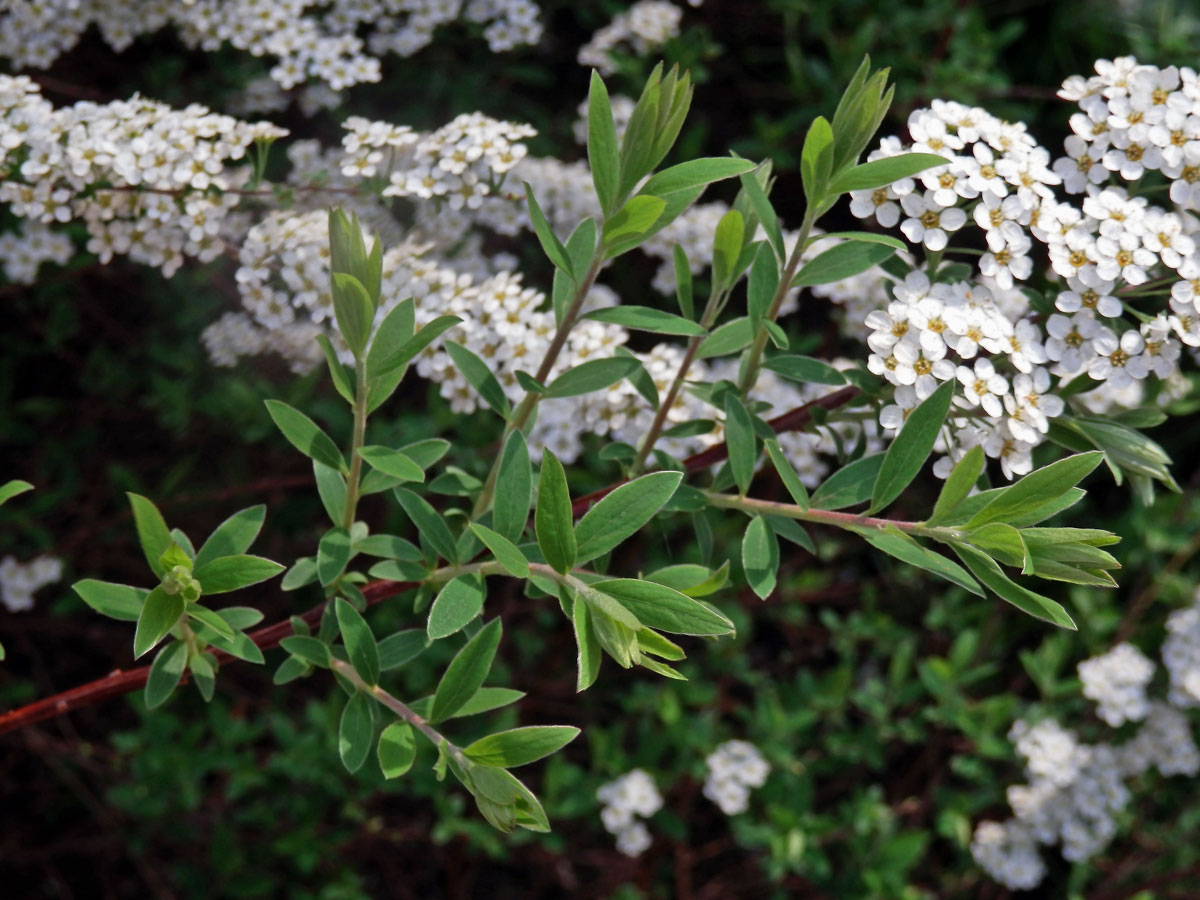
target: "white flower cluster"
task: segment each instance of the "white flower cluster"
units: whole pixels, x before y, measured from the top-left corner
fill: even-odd
[[[336,108],[345,101],[346,92],[333,89],[323,82],[309,83],[294,93],[287,92],[269,75],[250,79],[241,90],[232,95],[225,105],[228,112],[235,115],[281,112],[287,108],[294,97],[301,112],[307,117],[312,117],[322,110]]]
[[[1123,642],[1107,653],[1081,662],[1077,668],[1084,696],[1097,702],[1097,715],[1112,727],[1118,727],[1127,721],[1141,721],[1149,712],[1149,702],[1146,695],[1146,688],[1153,676],[1155,664],[1133,645]]]
[[[1169,673],[1170,681],[1168,701],[1179,708],[1200,707],[1200,590],[1198,590],[1195,601],[1192,606],[1172,613],[1167,620],[1168,635],[1162,649],[1163,662]]]
[[[87,248],[105,262],[120,253],[172,275],[187,255],[208,262],[225,248],[221,233],[228,213],[238,202],[236,192],[215,196],[206,189],[236,190],[250,177],[249,167],[227,168],[227,161],[242,159],[254,141],[272,139],[287,132],[267,123],[248,124],[195,104],[181,110],[138,97],[101,105],[85,101],[58,110],[40,96],[37,86],[27,78],[0,75],[0,198],[14,214],[44,225],[82,219],[90,236]],[[39,246],[56,254],[58,244],[42,237]]]
[[[39,222],[27,222],[19,227],[19,231],[0,234],[0,256],[5,274],[11,282],[22,284],[34,284],[38,268],[44,263],[53,262],[62,265],[66,264],[74,253],[74,246],[68,235],[53,230],[48,226]]]
[[[728,816],[745,812],[748,807],[750,788],[762,787],[771,768],[756,746],[740,739],[721,743],[706,759],[708,770],[703,790],[704,796],[711,800]]]
[[[483,36],[495,53],[540,40],[539,8],[530,0],[359,0],[182,0],[172,3],[161,0],[20,0],[4,4],[0,14],[0,55],[17,67],[45,68],[74,46],[89,27],[96,26],[104,40],[118,52],[127,48],[137,37],[173,26],[187,46],[212,52],[227,44],[255,55],[277,59],[269,74],[281,86],[289,89],[312,77],[336,91],[356,84],[380,81],[380,56],[389,52],[407,56],[429,44],[437,27],[460,19],[483,26]]]
[[[1200,256],[1195,235],[1200,223],[1183,209],[1199,209],[1200,153],[1200,83],[1192,70],[1139,65],[1131,58],[1097,62],[1097,76],[1068,78],[1059,96],[1078,102],[1083,111],[1072,116],[1066,156],[1055,160],[1029,136],[1024,125],[1005,122],[980,109],[940,100],[908,117],[909,146],[887,137],[870,160],[910,151],[942,155],[948,163],[880,189],[851,192],[853,213],[899,230],[937,258],[948,249],[952,234],[971,222],[982,231],[986,250],[971,281],[933,285],[919,272],[894,289],[894,301],[869,316],[870,369],[897,387],[897,406],[902,413],[930,394],[941,381],[958,380],[963,387],[955,401],[967,414],[950,418],[954,435],[939,449],[951,454],[936,470],[943,476],[968,448],[981,444],[1010,478],[1031,470],[1030,450],[1045,438],[1049,420],[1063,411],[1063,401],[1054,395],[1057,385],[1083,372],[1101,384],[1097,396],[1080,398],[1093,411],[1141,402],[1140,382],[1152,375],[1168,383],[1168,394],[1178,380],[1181,343],[1200,347]],[[1035,243],[1040,244],[1051,279],[1065,281],[1053,300],[1057,311],[1039,325],[1029,315],[1028,300],[1015,286],[1033,273]],[[1122,320],[1132,290],[1153,276],[1173,280],[1168,311],[1135,314],[1144,321],[1135,327]],[[1118,186],[1104,186],[1112,176],[1131,182],[1156,169],[1171,181],[1170,197],[1181,210],[1160,208]],[[1053,190],[1060,186],[1069,193],[1084,195],[1081,202],[1060,201]]]
[[[1097,714],[1113,728],[1131,720],[1141,723],[1133,737],[1121,744],[1083,744],[1075,733],[1050,718],[1032,725],[1018,719],[1008,735],[1025,761],[1027,784],[1010,786],[1007,795],[1015,817],[1003,823],[979,822],[971,847],[974,859],[989,875],[1011,889],[1030,889],[1040,883],[1047,871],[1033,843],[1060,844],[1063,857],[1071,862],[1083,861],[1103,850],[1116,834],[1118,816],[1131,799],[1129,783],[1154,767],[1164,776],[1200,774],[1200,754],[1183,707],[1200,706],[1200,700],[1177,690],[1176,673],[1200,673],[1200,601],[1191,607],[1174,613],[1168,619],[1169,635],[1162,648],[1163,659],[1173,677],[1168,703],[1147,700],[1146,688],[1153,676],[1154,664],[1133,646],[1123,642],[1107,653],[1082,662],[1078,668],[1084,695],[1098,703]]]
[[[42,587],[59,581],[62,576],[62,560],[55,557],[41,555],[26,563],[19,562],[11,555],[0,560],[0,602],[10,612],[27,611],[33,607],[33,594]]]
[[[342,175],[362,177],[386,176],[390,182],[383,195],[445,200],[452,209],[478,209],[485,197],[494,192],[504,177],[526,154],[526,146],[519,140],[537,134],[530,125],[495,120],[480,113],[461,114],[446,125],[427,135],[417,134],[407,127],[353,117],[343,124],[350,132],[343,140],[345,155],[342,165]]]
[[[642,56],[678,34],[683,11],[666,0],[640,0],[627,10],[617,15],[610,23],[594,33],[590,40],[579,51],[577,57],[578,64],[594,68],[604,75],[612,74],[616,69],[609,52],[623,44],[627,45],[632,54]]]
[[[636,816],[649,817],[662,808],[663,802],[652,777],[642,769],[635,769],[597,789],[597,797],[604,805],[601,811],[601,818],[605,828],[617,837],[617,850],[628,856],[638,856],[650,846],[652,840],[644,823]]]

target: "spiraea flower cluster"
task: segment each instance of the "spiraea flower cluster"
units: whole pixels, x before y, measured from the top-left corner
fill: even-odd
[[[762,787],[771,768],[756,746],[740,739],[721,743],[706,759],[708,770],[703,791],[704,795],[711,800],[728,816],[747,811],[749,803],[750,788]]]
[[[605,75],[612,74],[616,69],[610,54],[614,49],[625,48],[633,55],[642,56],[678,34],[683,10],[666,0],[640,0],[627,10],[619,14],[607,25],[597,31],[579,51],[577,57],[579,64],[593,68]]]
[[[1026,784],[1011,786],[1006,793],[1015,817],[1003,823],[985,821],[978,824],[970,850],[977,863],[992,877],[1011,889],[1032,889],[1044,879],[1047,869],[1035,846],[1059,844],[1064,858],[1074,863],[1085,860],[1104,850],[1117,833],[1119,816],[1130,802],[1132,784],[1153,767],[1164,777],[1200,775],[1200,758],[1191,723],[1183,710],[1200,702],[1178,689],[1177,672],[1200,681],[1200,602],[1171,614],[1161,656],[1172,677],[1168,702],[1148,699],[1146,690],[1154,675],[1154,663],[1130,644],[1123,643],[1106,653],[1081,662],[1078,668],[1084,695],[1097,703],[1097,715],[1112,727],[1138,722],[1137,732],[1125,742],[1088,744],[1053,718],[1032,724],[1018,719],[1008,735],[1025,761]]]
[[[663,802],[651,775],[641,769],[635,769],[597,789],[597,799],[602,803],[601,818],[605,828],[617,837],[617,850],[628,856],[638,856],[650,846],[652,839],[642,818],[651,816],[662,807]]]
[[[1145,380],[1157,377],[1170,397],[1178,381],[1181,345],[1200,346],[1200,262],[1191,210],[1200,209],[1200,90],[1193,70],[1147,66],[1124,58],[1098,62],[1095,77],[1067,79],[1059,96],[1078,103],[1063,156],[1055,160],[1021,125],[1002,121],[983,110],[941,100],[912,113],[908,121],[910,144],[886,138],[871,159],[912,151],[942,155],[948,163],[880,189],[852,192],[852,213],[886,227],[896,227],[925,253],[925,264],[893,291],[893,301],[868,317],[871,370],[896,386],[897,406],[908,410],[944,381],[957,380],[960,415],[951,419],[952,433],[940,448],[951,455],[939,468],[940,475],[970,447],[981,444],[1011,478],[1031,470],[1030,450],[1046,438],[1049,421],[1065,411],[1057,388],[1079,375],[1096,382],[1097,390],[1080,398],[1085,410],[1140,404]],[[1160,208],[1122,184],[1155,172],[1170,182],[1169,196],[1177,208]],[[1036,270],[1049,280],[1051,313],[1039,314],[1019,288]],[[971,254],[978,243],[984,246],[974,274],[966,280],[941,264],[963,246]]]
[[[38,590],[61,579],[63,566],[62,560],[56,557],[42,555],[24,563],[18,562],[14,556],[9,555],[0,560],[0,602],[10,612],[27,611],[33,607],[34,595]]]
[[[429,44],[437,27],[459,20],[482,26],[482,35],[495,53],[540,40],[539,8],[530,0],[460,0],[336,0],[318,3],[311,0],[182,0],[173,4],[154,0],[124,0],[119,4],[94,0],[23,0],[6,4],[0,14],[0,55],[17,67],[45,68],[77,44],[84,32],[95,25],[104,40],[117,52],[126,49],[138,37],[172,26],[187,46],[213,52],[227,44],[258,57],[273,58],[270,77],[283,88],[292,88],[312,78],[334,90],[380,80],[382,54],[411,55]]]
[[[106,263],[117,253],[172,274],[188,256],[207,262],[224,250],[222,230],[229,212],[240,200],[234,191],[252,177],[249,166],[229,167],[229,162],[242,160],[255,141],[269,141],[287,132],[267,123],[248,124],[195,104],[181,110],[141,98],[104,104],[82,102],[55,110],[27,77],[0,76],[0,198],[16,215],[44,225],[82,220],[90,236],[86,248]],[[42,236],[40,246],[54,250],[42,256],[55,259],[60,244]]]

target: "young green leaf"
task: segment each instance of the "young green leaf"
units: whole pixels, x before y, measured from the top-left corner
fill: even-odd
[[[509,574],[521,578],[528,576],[530,570],[528,561],[518,547],[502,535],[491,529],[479,523],[471,523],[470,529],[488,549]]]
[[[803,510],[808,510],[810,501],[807,490],[785,455],[776,439],[770,439],[765,442],[767,452],[777,473],[796,504]]]
[[[449,718],[463,718],[494,710],[516,702],[527,696],[524,692],[506,688],[480,687],[470,699]],[[427,717],[432,707],[433,696],[427,696],[412,702],[409,707],[420,716]]]
[[[378,364],[378,369],[373,374],[368,396],[368,412],[373,411],[393,393],[408,363],[449,329],[463,320],[451,314],[437,318],[425,324],[407,341],[400,348]]]
[[[932,514],[926,523],[931,526],[940,525],[952,516],[973,489],[983,469],[985,458],[982,446],[977,445],[969,450],[956,464],[948,476],[936,503]]]
[[[640,194],[631,198],[614,214],[605,221],[602,230],[602,240],[605,250],[605,258],[610,259],[627,249],[625,239],[642,235],[650,230],[665,210],[668,202],[660,197]],[[623,248],[614,253],[617,247]]]
[[[744,496],[749,489],[759,455],[751,417],[735,393],[731,391],[726,394],[724,404],[726,445],[728,449],[729,464],[740,493]]]
[[[569,237],[564,246],[575,272],[586,272],[596,251],[596,223],[593,218],[587,217],[581,221]],[[574,279],[561,269],[555,269],[553,278],[552,301],[556,324],[560,324],[572,300],[576,290]]]
[[[527,182],[523,182],[527,203],[527,210],[536,236],[546,255],[557,268],[563,271],[574,280],[576,276],[569,256],[565,248],[546,219],[534,196],[531,186]]]
[[[370,707],[371,702],[363,693],[356,691],[350,698],[343,712],[340,722],[338,747],[341,760],[348,771],[354,773],[362,766],[370,752],[373,734],[373,724]]]
[[[620,604],[633,613],[645,627],[677,634],[700,635],[730,634],[735,630],[731,621],[704,604],[670,587],[655,582],[632,579],[610,579],[593,583],[593,589],[616,599]]]
[[[374,380],[382,369],[385,362],[413,338],[415,331],[415,301],[410,297],[397,304],[384,317],[374,335],[366,359],[366,373],[368,381]]]
[[[727,355],[740,351],[750,344],[754,337],[754,326],[748,317],[740,317],[726,323],[715,329],[701,343],[696,356],[701,359]]]
[[[885,458],[885,453],[877,453],[857,460],[836,471],[819,486],[810,498],[811,506],[818,509],[834,510],[856,505],[869,499]]]
[[[648,307],[627,305],[619,305],[598,309],[586,314],[581,318],[621,325],[631,329],[653,333],[689,336],[704,336],[709,333],[702,327],[688,319]]]
[[[580,520],[575,530],[577,546],[576,564],[585,563],[611,550],[646,525],[670,499],[682,482],[683,473],[666,471],[645,475],[617,488],[592,506]]]
[[[764,518],[757,515],[749,524],[743,536],[742,549],[742,557],[743,567],[747,581],[756,594],[762,599],[766,599],[775,589],[779,559],[778,539]]]
[[[778,260],[782,262],[787,258],[781,230],[776,213],[763,187],[754,173],[743,173],[740,177],[742,188],[761,225]]]
[[[490,669],[502,635],[502,621],[497,617],[481,629],[456,655],[444,673],[435,692],[429,718],[433,724],[451,717],[471,698],[482,685]]]
[[[348,471],[344,458],[332,440],[323,430],[307,416],[285,403],[275,400],[266,400],[265,402],[272,419],[288,441],[307,456],[344,474]]]
[[[280,640],[280,647],[290,654],[299,658],[312,665],[326,669],[330,666],[332,656],[328,645],[315,637],[304,635],[291,635]]]
[[[401,451],[378,445],[370,445],[360,448],[359,455],[373,468],[391,477],[413,482],[424,482],[425,474],[421,466]]]
[[[630,375],[642,365],[635,357],[611,357],[587,361],[564,372],[549,384],[545,396],[549,398],[557,398],[581,395],[604,389]]]
[[[871,528],[852,528],[859,534],[873,547],[906,563],[922,569],[954,583],[979,596],[984,596],[983,591],[971,576],[956,563],[922,545],[907,535],[897,530],[892,529],[881,531]]]
[[[1064,494],[1092,471],[1103,460],[1104,454],[1098,450],[1067,457],[1028,474],[1012,485],[1000,492],[998,496],[972,516],[966,527],[975,527],[989,522],[1002,521],[1012,524],[1014,519]]]
[[[152,502],[140,494],[127,493],[134,514],[136,531],[144,554],[154,574],[161,577],[165,570],[160,559],[172,542],[169,531],[161,514]]]
[[[230,516],[218,526],[200,548],[195,558],[195,566],[200,569],[207,563],[219,557],[237,555],[245,553],[259,534],[265,517],[266,507],[260,504],[240,511]]]
[[[370,686],[378,683],[380,669],[377,645],[370,628],[360,613],[348,601],[338,596],[335,600],[335,611],[342,638],[350,663],[361,678]]]
[[[359,279],[350,274],[334,271],[331,275],[331,290],[336,321],[339,329],[356,359],[361,358],[369,339],[375,310],[366,288]]]
[[[679,191],[708,184],[750,172],[756,167],[750,160],[735,158],[714,157],[696,159],[675,165],[656,173],[640,188],[639,193],[657,196],[662,196]]]
[[[676,244],[673,248],[673,263],[676,286],[676,297],[684,317],[691,321],[695,317],[692,276],[686,253],[680,245]]]
[[[935,167],[944,166],[950,161],[946,158],[935,154],[921,153],[906,153],[861,164],[845,170],[835,177],[829,187],[830,193],[839,194],[854,190],[865,190],[888,186],[895,182]]]
[[[435,551],[449,562],[454,563],[458,561],[457,543],[443,517],[423,498],[407,489],[395,488],[393,493],[424,540],[428,541]]]
[[[193,575],[201,584],[203,593],[207,595],[232,591],[264,581],[284,570],[283,566],[270,560],[252,555],[237,555],[216,558],[197,568]]]
[[[507,397],[495,376],[486,363],[472,351],[453,341],[447,341],[444,346],[455,366],[489,406],[503,417],[508,418],[511,413],[511,407]]]
[[[478,740],[466,747],[463,752],[472,761],[484,766],[505,768],[521,766],[545,757],[557,751],[578,736],[580,729],[570,726],[533,726],[512,729],[492,734]]]
[[[502,454],[496,483],[493,513],[493,526],[497,533],[514,543],[520,540],[528,518],[532,492],[532,470],[527,447],[522,432],[515,430],[508,437]]]
[[[723,290],[731,286],[737,272],[736,265],[741,253],[743,244],[744,224],[743,217],[735,210],[728,210],[719,221],[714,235],[713,252],[713,291]]]
[[[0,506],[9,500],[18,495],[27,491],[33,490],[33,485],[26,481],[18,479],[13,479],[0,486]]]
[[[582,692],[592,685],[597,678],[603,654],[596,637],[592,630],[590,608],[586,602],[575,602],[573,609],[573,626],[577,647],[577,692]]]
[[[748,313],[752,322],[756,324],[762,321],[768,312],[778,286],[779,276],[778,264],[773,252],[765,242],[760,242],[749,271],[747,290]]]
[[[799,355],[785,355],[768,358],[763,364],[765,368],[790,380],[798,382],[831,385],[842,385],[846,383],[846,379],[842,372],[827,364],[811,357]]]
[[[104,616],[123,621],[137,621],[149,591],[140,588],[90,579],[84,579],[73,584],[72,589],[92,608]]]
[[[576,562],[577,544],[573,528],[573,517],[570,498],[564,470],[560,461],[547,449],[543,454],[535,515],[535,530],[539,547],[551,567],[562,573],[568,573]]]
[[[482,613],[484,602],[484,594],[480,587],[471,577],[459,577],[448,582],[438,593],[431,606],[427,624],[427,634],[431,641],[446,637],[459,631]]]
[[[881,263],[893,255],[896,250],[885,244],[848,241],[822,252],[801,268],[791,284],[796,287],[820,285],[840,281],[862,272]]]
[[[1003,599],[1032,616],[1070,630],[1077,630],[1074,622],[1061,605],[1051,599],[1035,593],[1015,583],[1005,575],[994,560],[975,548],[961,543],[953,543],[952,547],[974,576],[984,585]]]
[[[802,184],[805,196],[810,206],[815,206],[821,203],[829,190],[828,184],[833,164],[834,144],[834,133],[829,123],[824,117],[818,116],[811,125],[805,139],[802,150],[801,163]]]
[[[187,616],[194,621],[201,622],[223,637],[231,640],[235,638],[235,632],[226,620],[214,611],[195,603],[191,603],[186,606]]]
[[[187,661],[187,645],[182,641],[172,641],[159,652],[150,668],[145,686],[144,697],[147,708],[152,709],[158,707],[168,699],[178,684]]]
[[[186,604],[181,594],[169,594],[160,586],[149,593],[142,607],[137,623],[134,640],[134,657],[139,658],[159,643],[183,616]]]
[[[353,404],[355,391],[352,377],[348,372],[346,366],[341,363],[327,335],[322,334],[317,336],[317,340],[325,357],[330,374],[337,391],[348,403]]]
[[[216,671],[215,658],[209,652],[192,654],[188,659],[188,665],[191,670],[193,680],[204,701],[211,702],[215,692],[215,679]]]
[[[608,94],[600,75],[593,69],[590,83],[588,101],[588,124],[587,147],[589,163],[596,192],[605,216],[611,215],[620,199],[619,194],[620,165],[616,130]]]
[[[920,471],[932,450],[949,409],[956,382],[948,381],[943,383],[908,415],[899,433],[887,451],[873,487],[868,515],[888,506],[897,498]]]
[[[379,738],[377,752],[380,767],[385,779],[401,777],[412,767],[416,753],[413,730],[407,722],[393,722],[385,728]]]
[[[318,577],[323,587],[332,584],[344,571],[351,557],[352,549],[349,533],[345,528],[338,526],[328,530],[319,541],[316,561]]]

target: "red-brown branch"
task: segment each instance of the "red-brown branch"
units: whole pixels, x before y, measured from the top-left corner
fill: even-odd
[[[0,735],[110,698],[141,689],[148,679],[149,665],[125,671],[117,670],[102,678],[0,714]],[[799,429],[809,422],[813,408],[835,409],[852,400],[859,391],[854,387],[846,387],[803,405],[769,421],[769,425],[777,433]],[[291,621],[287,619],[249,633],[248,637],[262,650],[272,649],[293,632]],[[417,586],[415,582],[375,581],[363,586],[362,591],[370,606]],[[729,455],[726,445],[722,443],[685,459],[684,465],[687,472],[692,473],[722,461]],[[625,482],[621,481],[574,501],[573,511],[577,515]],[[304,613],[302,618],[312,626],[318,623],[325,607],[323,602]],[[234,662],[236,658],[222,651],[214,651],[220,663]]]

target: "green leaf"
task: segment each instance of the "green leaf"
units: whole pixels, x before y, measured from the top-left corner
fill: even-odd
[[[346,366],[341,363],[327,335],[321,334],[316,337],[327,363],[328,368],[335,387],[339,394],[350,404],[354,404],[354,388],[352,376],[348,374]]]
[[[377,752],[379,764],[384,777],[388,779],[400,777],[407,773],[414,763],[416,753],[413,730],[407,722],[393,722],[385,728],[379,738]]]
[[[26,481],[17,479],[13,479],[0,486],[0,505],[2,505],[14,497],[20,494],[34,489],[32,484]]]
[[[645,580],[652,581],[666,585],[690,597],[696,598],[710,595],[724,586],[728,582],[729,564],[727,560],[718,570],[711,570],[705,566],[690,564],[678,564],[659,569],[644,576]]]
[[[288,656],[279,666],[273,676],[272,683],[278,686],[287,684],[312,672],[312,667],[296,657]]]
[[[523,578],[529,575],[529,562],[517,546],[502,535],[491,529],[479,523],[471,523],[470,529],[488,549],[509,574],[519,578]]]
[[[747,581],[757,596],[765,600],[775,589],[779,560],[778,539],[763,516],[756,516],[750,522],[744,534],[742,544],[742,557],[743,567]]]
[[[423,468],[401,451],[378,445],[369,445],[360,448],[359,455],[373,468],[391,477],[413,482],[422,482],[426,479]]]
[[[123,621],[137,621],[149,592],[141,588],[89,579],[84,579],[73,584],[72,589],[92,608],[104,616]]]
[[[908,246],[902,241],[889,235],[871,232],[851,231],[844,231],[840,232],[829,232],[813,237],[813,243],[823,240],[837,238],[868,243],[881,244],[892,247],[897,250],[906,250]]]
[[[181,641],[172,641],[159,652],[150,668],[145,686],[144,695],[145,702],[148,709],[156,708],[166,701],[174,691],[182,676],[187,660],[187,645]]]
[[[1085,477],[1102,461],[1104,454],[1098,450],[1063,458],[1029,474],[1005,489],[989,503],[973,515],[966,527],[975,527],[989,522],[1002,521],[1013,524],[1013,520],[1061,496]]]
[[[427,624],[427,633],[430,640],[435,640],[446,637],[459,631],[482,613],[484,602],[484,593],[472,577],[460,577],[452,580],[445,585],[436,596],[430,609]]]
[[[820,509],[836,510],[863,502],[870,498],[885,457],[885,453],[877,453],[852,462],[832,474],[811,496],[811,506]]]
[[[945,165],[950,161],[939,155],[923,153],[907,153],[860,164],[846,170],[835,177],[829,187],[830,194],[839,194],[854,190],[864,190],[883,187],[931,168]]]
[[[329,529],[319,541],[316,561],[318,577],[322,586],[328,586],[338,579],[344,571],[351,557],[352,549],[349,533],[345,528],[339,526]]]
[[[165,570],[160,560],[164,552],[170,547],[172,540],[169,531],[161,514],[151,501],[139,494],[127,493],[135,520],[135,525],[141,547],[153,573],[161,578]]]
[[[802,267],[792,282],[793,286],[811,286],[836,282],[858,274],[882,262],[894,254],[894,249],[886,244],[866,243],[855,241],[848,241],[824,251]]]
[[[815,556],[817,552],[816,548],[807,532],[799,522],[787,517],[767,514],[763,516],[777,536],[793,543]]]
[[[630,329],[662,334],[690,336],[704,336],[709,333],[699,325],[685,318],[644,306],[620,305],[598,309],[586,314],[581,318],[621,325]]]
[[[232,629],[244,630],[260,623],[265,616],[260,610],[249,607],[227,607],[215,611]]]
[[[280,585],[281,589],[285,591],[292,591],[318,580],[315,558],[310,557],[298,559],[285,574]]]
[[[713,252],[713,287],[714,293],[725,289],[731,286],[736,275],[736,264],[740,256],[743,244],[744,222],[740,213],[731,209],[725,213],[719,221],[714,235]]]
[[[527,447],[523,434],[517,429],[507,438],[502,455],[496,483],[493,514],[493,526],[497,533],[514,543],[520,540],[528,518],[532,493],[532,470]]]
[[[628,377],[629,382],[633,386],[640,396],[644,398],[652,409],[658,411],[660,403],[657,386],[643,365],[639,364]],[[616,356],[631,358],[636,358],[633,353],[623,346],[618,346],[613,349]]]
[[[413,338],[415,331],[415,301],[410,297],[396,304],[385,316],[377,329],[368,351],[366,362],[366,373],[368,381],[373,381],[383,369],[385,362]]]
[[[322,505],[331,522],[338,523],[343,521],[347,490],[346,480],[340,472],[314,459],[313,464],[314,478]]]
[[[134,657],[139,658],[159,643],[184,615],[185,602],[181,594],[168,594],[161,586],[149,593],[142,607],[137,623],[134,640]]]
[[[578,736],[580,729],[570,726],[530,726],[494,733],[478,740],[462,750],[466,756],[480,765],[505,768],[521,766],[545,757],[555,752]]]
[[[985,456],[982,447],[977,445],[969,450],[954,467],[947,478],[927,524],[933,526],[941,524],[955,513],[977,482],[985,462]]]
[[[594,185],[603,212],[606,217],[615,210],[619,197],[620,163],[616,130],[608,94],[600,75],[593,69],[589,88],[587,152]]]
[[[592,685],[597,678],[602,658],[601,648],[592,630],[590,621],[591,617],[590,608],[586,602],[575,602],[573,609],[573,626],[577,647],[577,692],[582,692]]]
[[[575,530],[577,546],[576,563],[585,563],[609,551],[644,527],[672,497],[682,481],[683,473],[664,471],[645,475],[617,488],[592,506],[580,520]]]
[[[235,639],[235,632],[226,620],[214,611],[195,603],[186,605],[187,616],[194,621],[202,622],[218,634],[230,640]]]
[[[751,172],[755,168],[755,164],[749,160],[736,158],[711,157],[696,159],[672,166],[653,175],[639,190],[640,194],[660,196],[695,187],[704,186],[711,183]]]
[[[1048,598],[1028,590],[1015,583],[1004,574],[994,560],[973,547],[955,542],[952,547],[975,577],[984,585],[1003,599],[1032,616],[1070,630],[1077,630],[1074,622],[1060,604]]]
[[[943,383],[928,397],[909,413],[897,436],[887,450],[872,491],[868,515],[888,506],[897,498],[920,471],[932,450],[949,409],[956,382],[948,381]]]
[[[551,567],[564,574],[570,571],[574,564],[577,552],[577,543],[573,528],[573,517],[571,503],[564,470],[560,461],[547,449],[543,454],[535,515],[535,530],[539,547]]]
[[[257,505],[240,511],[230,516],[219,525],[202,545],[195,558],[195,566],[200,569],[207,563],[219,557],[239,555],[245,553],[259,534],[265,517],[266,509],[265,505]]]
[[[449,441],[439,438],[431,438],[418,441],[397,448],[424,469],[431,467],[439,461],[447,453],[451,446]]]
[[[507,688],[480,687],[468,701],[449,718],[463,718],[494,710],[514,703],[526,696],[524,692]],[[427,696],[411,703],[410,708],[419,715],[427,717],[432,706],[433,696]]]
[[[307,456],[344,474],[348,471],[344,458],[330,437],[307,416],[285,403],[275,400],[265,400],[268,411],[276,425],[290,443]]]
[[[676,295],[682,314],[689,320],[694,319],[694,306],[693,287],[691,271],[686,253],[680,245],[676,244],[673,248],[673,264],[676,283]]]
[[[501,619],[496,618],[483,627],[456,655],[443,675],[436,689],[429,719],[433,724],[451,717],[471,698],[482,685],[491,667],[502,633]]]
[[[427,540],[437,553],[449,562],[454,563],[458,561],[457,543],[443,517],[423,498],[407,489],[395,488],[393,493],[424,540]]]
[[[401,666],[415,658],[428,647],[429,643],[425,629],[408,629],[392,634],[377,643],[377,648],[381,671],[387,671]]]
[[[701,359],[727,355],[740,351],[750,344],[754,337],[753,325],[749,317],[740,317],[724,324],[714,330],[701,343],[696,356]]]
[[[774,467],[779,475],[785,487],[800,510],[808,511],[810,502],[807,490],[795,472],[790,462],[784,454],[777,440],[772,439],[765,442],[766,449]]]
[[[776,373],[787,379],[801,383],[811,383],[829,385],[842,385],[846,383],[846,379],[842,372],[819,360],[807,356],[797,355],[774,356],[764,361],[764,368]]]
[[[964,540],[998,561],[1017,568],[1027,568],[1031,563],[1027,549],[1019,531],[1011,525],[995,522],[973,529],[965,534]]]
[[[373,411],[391,395],[400,379],[393,377],[394,373],[402,372],[410,361],[452,327],[462,321],[460,317],[449,315],[438,317],[419,328],[413,336],[396,351],[379,364],[378,369],[373,376],[368,396],[368,412]]]
[[[810,206],[816,206],[821,202],[829,191],[828,183],[833,164],[834,136],[831,126],[824,117],[818,116],[811,125],[805,139],[802,150],[801,163],[802,184],[805,196]]]
[[[543,250],[555,267],[562,270],[575,281],[576,277],[572,264],[565,248],[546,219],[534,196],[531,186],[527,182],[523,182],[527,203],[527,207],[533,229]]]
[[[640,194],[629,199],[622,208],[604,222],[602,230],[602,240],[605,251],[605,258],[610,259],[629,248],[625,239],[643,235],[651,229],[666,208],[666,200],[660,197]],[[620,246],[620,251],[613,252]]]
[[[214,695],[216,670],[214,657],[208,653],[197,653],[190,656],[188,663],[192,673],[194,683],[206,703],[211,701]]]
[[[777,290],[779,281],[778,263],[768,244],[760,242],[759,248],[755,255],[748,277],[747,294],[748,312],[752,323],[759,323],[767,315]]]
[[[503,389],[486,363],[472,351],[452,341],[447,341],[444,346],[455,366],[490,407],[503,417],[508,418],[511,413],[511,407]]]
[[[604,389],[630,375],[640,367],[641,363],[634,357],[611,357],[602,359],[590,360],[568,370],[556,378],[549,384],[545,396],[549,398],[576,396]]]
[[[875,548],[904,562],[927,571],[962,587],[970,592],[979,596],[984,596],[983,591],[971,576],[954,562],[922,545],[900,531],[889,526],[888,530],[882,531],[870,528],[851,528]]]
[[[303,635],[293,635],[280,639],[280,647],[290,654],[299,658],[312,665],[324,668],[329,668],[332,658],[329,646],[322,641],[314,637]]]
[[[674,634],[705,635],[731,634],[735,629],[732,622],[706,605],[670,587],[651,581],[632,579],[610,579],[591,584],[593,589],[614,598],[637,617],[644,626]]]
[[[763,187],[754,173],[744,173],[740,177],[743,190],[762,226],[769,242],[778,260],[782,263],[787,255],[781,230],[776,213]]]
[[[370,686],[378,683],[380,668],[378,649],[370,628],[360,613],[347,601],[338,596],[335,600],[335,610],[340,632],[347,652],[348,660],[360,677]]]
[[[373,723],[370,708],[371,701],[362,693],[356,691],[349,699],[340,720],[338,748],[340,757],[345,767],[349,772],[354,773],[362,766],[370,752],[373,734]]]
[[[594,218],[588,217],[583,219],[571,234],[566,242],[565,249],[575,271],[586,273],[596,252],[596,224]],[[553,277],[552,302],[556,324],[560,324],[572,300],[576,290],[574,279],[561,269],[556,269]]]
[[[350,274],[335,271],[330,274],[334,311],[338,327],[356,359],[360,359],[369,339],[375,311],[374,306],[364,285],[357,278]]]
[[[726,394],[724,404],[726,445],[728,449],[729,464],[740,493],[744,496],[750,488],[759,454],[752,419],[735,393],[731,391]]]
[[[283,570],[283,566],[270,560],[252,555],[235,555],[216,558],[197,568],[193,576],[200,581],[203,593],[207,595],[228,592],[267,580]]]

